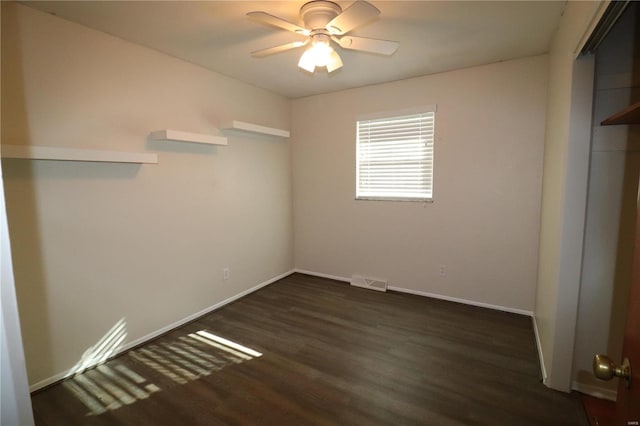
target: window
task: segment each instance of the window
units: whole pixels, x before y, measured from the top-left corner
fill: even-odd
[[[433,154],[435,115],[435,105],[418,113],[363,119],[357,121],[357,181],[356,199],[415,201],[432,201],[433,185]]]

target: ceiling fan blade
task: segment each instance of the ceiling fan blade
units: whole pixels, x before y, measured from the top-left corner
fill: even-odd
[[[379,16],[380,12],[375,6],[363,0],[358,0],[329,22],[326,27],[330,34],[338,35],[342,35],[361,25],[362,25]]]
[[[290,43],[269,48],[265,49],[258,50],[250,53],[253,57],[263,57],[296,48],[304,46],[308,44],[309,40],[305,41],[298,41]]]
[[[264,23],[272,25],[295,33],[307,36],[310,34],[310,31],[300,26],[287,21],[262,11],[256,11],[247,13],[247,17],[248,16]]]
[[[339,38],[333,37],[331,38],[343,48],[390,56],[393,55],[399,46],[399,43],[394,41],[374,39],[368,38],[349,36]]]

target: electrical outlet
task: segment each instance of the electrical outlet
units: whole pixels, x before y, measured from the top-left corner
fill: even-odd
[[[439,274],[441,277],[445,277],[447,275],[446,266],[447,265],[440,265],[439,268]]]
[[[230,269],[228,268],[223,268],[223,280],[227,281],[230,277]]]

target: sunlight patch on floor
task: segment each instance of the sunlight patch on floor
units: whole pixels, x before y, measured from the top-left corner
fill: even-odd
[[[105,354],[114,352],[126,337],[124,318],[119,322],[94,346],[88,350],[75,368],[84,373],[77,373],[62,384],[89,409],[88,416],[97,415],[132,404],[139,400],[147,399],[152,394],[161,390],[160,385],[150,382],[144,375],[144,370],[147,368],[180,386],[231,365],[239,364],[263,356],[260,352],[219,336],[206,330],[175,337],[172,341],[162,337],[157,343],[148,344],[105,363]],[[129,357],[142,366],[135,371],[120,362],[125,357]],[[91,365],[90,360],[102,364],[88,370]]]

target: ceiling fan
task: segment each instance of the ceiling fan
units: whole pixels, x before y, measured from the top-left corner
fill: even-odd
[[[331,45],[332,40],[342,48],[390,56],[397,50],[399,43],[392,41],[350,36],[345,34],[379,16],[380,12],[376,7],[364,0],[358,0],[343,11],[339,5],[331,1],[321,0],[314,0],[304,4],[300,10],[300,15],[304,23],[303,27],[262,11],[248,12],[248,16],[260,21],[307,37],[306,41],[296,41],[282,45],[255,51],[250,54],[255,57],[262,57],[300,47],[310,45],[301,56],[298,66],[309,72],[314,72],[316,67],[326,67],[328,72],[341,68],[343,64],[341,58]]]

